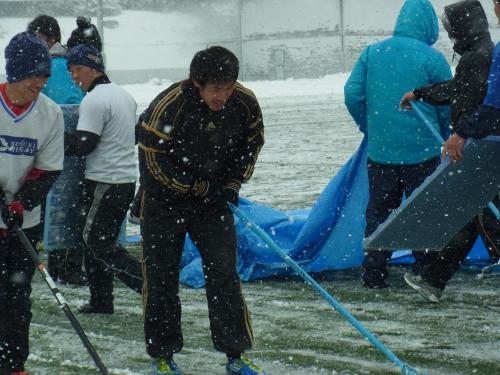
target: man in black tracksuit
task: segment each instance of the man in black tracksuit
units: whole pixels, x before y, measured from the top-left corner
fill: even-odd
[[[212,338],[215,348],[228,355],[227,374],[238,374],[244,366],[248,374],[262,374],[242,353],[251,348],[253,340],[250,317],[244,300],[236,267],[236,236],[234,220],[226,202],[238,205],[239,187],[251,177],[260,150],[264,143],[262,115],[259,105],[253,93],[237,82],[239,63],[233,53],[222,47],[215,46],[196,53],[190,65],[190,79],[176,83],[158,95],[140,117],[138,138],[141,185],[144,189],[141,230],[143,236],[145,327],[146,348],[153,361],[154,374],[181,374],[172,358],[183,346],[181,327],[181,307],[178,295],[180,264],[185,238],[187,233],[200,252],[206,281],[206,289]]]
[[[486,15],[479,1],[475,0],[459,2],[445,7],[445,15],[443,19],[443,24],[454,43],[454,51],[461,55],[454,78],[452,80],[417,89],[405,95],[401,103],[403,107],[408,106],[410,100],[420,99],[435,105],[450,105],[451,111],[453,131],[457,132],[457,124],[471,114],[482,103],[487,91],[488,83],[488,76],[492,58],[493,44],[490,37]],[[425,297],[434,302],[438,302],[443,290],[450,279],[472,248],[479,233],[492,256],[498,256],[500,249],[500,227],[497,220],[487,207],[468,223],[447,245],[430,265],[426,267],[420,276],[405,275],[405,279],[410,286],[416,287]],[[419,288],[418,284],[425,281],[431,287],[424,290]]]

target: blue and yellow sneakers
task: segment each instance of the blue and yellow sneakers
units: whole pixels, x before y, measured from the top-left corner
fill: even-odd
[[[152,375],[182,375],[182,373],[176,364],[173,360],[174,359],[166,359],[161,358],[153,360],[152,365]]]
[[[242,355],[241,359],[231,359],[227,362],[226,367],[226,371],[227,375],[266,375],[264,371],[258,367],[246,356]]]

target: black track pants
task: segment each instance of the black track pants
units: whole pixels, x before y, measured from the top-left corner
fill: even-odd
[[[178,297],[180,264],[186,233],[193,240],[200,252],[206,281],[206,291],[212,340],[216,350],[227,353],[239,353],[251,348],[253,339],[249,314],[242,293],[240,281],[236,268],[236,235],[233,217],[225,203],[215,203],[208,207],[191,206],[187,203],[182,207],[173,207],[145,193],[144,197],[142,234],[144,243],[143,252],[145,272],[144,289],[145,319],[144,326],[147,351],[151,357],[167,357],[181,350],[183,346],[183,338],[181,328],[181,305]]]
[[[101,183],[85,179],[85,189],[84,200],[86,216],[86,224],[84,229],[83,238],[86,246],[84,260],[91,296],[90,300],[91,304],[109,305],[113,304],[113,276],[116,276],[130,288],[140,293],[142,289],[142,269],[139,260],[130,255],[124,248],[117,244],[120,229],[134,195],[135,183],[115,184]]]
[[[458,233],[451,240],[431,264],[425,267],[422,276],[426,281],[437,288],[444,289],[450,279],[464,261],[475,243],[479,234],[492,256],[497,258],[500,254],[500,223],[491,212],[489,208],[485,207],[479,215],[475,217]],[[493,203],[498,207],[500,197],[496,196]]]
[[[368,237],[381,223],[385,221],[390,214],[394,209],[398,208],[402,201],[404,193],[407,197],[435,170],[439,163],[439,158],[434,158],[415,165],[389,165],[376,163],[370,160],[368,162],[369,194],[369,200],[366,212],[366,224],[365,236]],[[363,263],[363,278],[366,283],[376,283],[383,281],[387,276],[386,267],[392,253],[389,249],[386,251],[366,251]],[[424,265],[430,263],[435,255],[434,253],[413,252],[413,254],[416,259],[414,270],[417,274]]]
[[[16,235],[11,234],[7,237],[0,237],[0,375],[9,374],[16,371],[22,371],[29,354],[29,325],[32,317],[30,295],[32,290],[31,283],[36,267]],[[34,248],[41,237],[40,225],[23,230]]]

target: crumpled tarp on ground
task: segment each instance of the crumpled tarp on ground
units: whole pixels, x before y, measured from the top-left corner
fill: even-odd
[[[323,191],[314,206],[310,209],[296,210],[284,212],[240,198],[239,209],[267,233],[283,249],[308,272],[318,272],[345,269],[360,266],[363,258],[362,241],[364,236],[365,220],[364,215],[368,199],[367,156],[366,137],[356,152],[332,179]],[[293,274],[293,270],[246,226],[242,222],[237,222],[238,244],[238,270],[243,281]],[[181,263],[181,282],[195,288],[201,287],[205,284],[200,257],[196,247],[187,239]],[[486,264],[490,256],[479,239],[469,257],[471,262],[481,265]],[[398,251],[393,254],[392,263],[410,263],[414,259],[408,251]]]

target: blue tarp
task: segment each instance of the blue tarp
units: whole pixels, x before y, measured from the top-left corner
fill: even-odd
[[[367,156],[367,146],[365,138],[356,152],[327,185],[312,208],[308,209],[284,212],[240,198],[239,209],[274,239],[279,246],[308,272],[318,272],[345,269],[360,266],[363,258],[362,241],[364,236],[365,220],[364,215],[368,199]],[[241,223],[237,223],[238,241],[238,270],[243,281],[255,280],[273,276],[292,274],[292,270],[248,228]],[[201,287],[205,284],[199,252],[188,238],[181,263],[181,282],[193,287]],[[477,261],[483,261],[490,258],[479,240],[470,255]],[[414,259],[406,252],[394,252],[393,262],[408,263]]]

